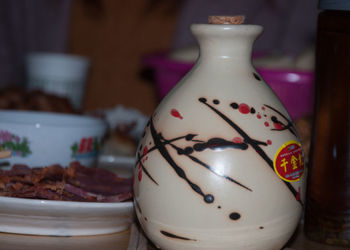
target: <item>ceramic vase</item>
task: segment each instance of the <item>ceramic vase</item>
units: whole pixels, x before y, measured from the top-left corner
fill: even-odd
[[[247,250],[280,250],[291,236],[298,224],[304,204],[306,171],[303,153],[296,130],[290,117],[278,98],[253,67],[251,63],[251,54],[253,43],[262,31],[263,27],[255,25],[239,25],[193,24],[190,28],[200,44],[200,55],[193,68],[170,92],[162,101],[150,118],[139,145],[134,173],[134,201],[137,217],[145,233],[156,246],[162,249],[224,249]]]

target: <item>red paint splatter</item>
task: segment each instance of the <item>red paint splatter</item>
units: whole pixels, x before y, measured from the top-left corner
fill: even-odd
[[[257,118],[260,119],[261,119],[261,115],[259,114],[257,114]]]
[[[177,118],[182,119],[183,119],[183,118],[178,110],[174,109],[171,110],[171,115]]]
[[[270,123],[266,122],[263,124],[267,127],[270,125],[268,124]]]
[[[142,169],[141,169],[138,174],[138,180],[141,181],[142,179]]]
[[[143,151],[143,155],[146,155],[148,152],[148,147],[146,145]]]
[[[272,141],[271,140],[267,140],[267,144],[270,145],[272,144]]]
[[[139,163],[138,168],[141,169],[141,163]]]
[[[243,114],[247,114],[250,113],[250,108],[247,104],[243,103],[241,103],[240,105],[239,103],[239,109],[238,107],[239,111]]]
[[[234,137],[236,138],[233,138],[232,142],[233,140],[233,142],[239,144],[237,143],[242,143],[243,141],[243,139],[239,137]]]
[[[274,128],[278,130],[284,129],[283,128],[283,126],[279,123],[273,123]]]
[[[296,196],[296,200],[299,201],[300,201],[300,195],[301,191],[299,186],[298,188],[298,192]]]
[[[146,156],[146,157],[142,159],[142,163],[144,163],[147,159],[148,161],[148,156],[145,155],[147,155],[148,151],[148,147],[146,145],[143,151],[143,156]]]
[[[263,110],[265,110],[265,107],[263,106],[260,108]]]

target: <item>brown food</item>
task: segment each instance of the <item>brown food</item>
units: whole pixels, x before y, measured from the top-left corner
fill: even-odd
[[[0,90],[0,109],[15,110],[23,110],[44,111],[48,112],[69,113],[77,113],[70,102],[67,98],[49,94],[39,90],[28,91],[28,92],[18,87],[6,87]]]
[[[54,165],[42,168],[30,168],[24,165],[14,165],[11,170],[0,170],[0,196],[23,198],[41,199],[67,201],[103,202],[120,202],[132,199],[131,185],[132,187],[131,179],[120,178],[108,170],[96,168],[88,168],[81,165],[77,162],[72,162],[68,168],[64,168],[59,165]]]
[[[244,23],[245,18],[246,17],[242,15],[239,15],[235,16],[209,16],[208,19],[208,23],[211,24],[240,24]]]

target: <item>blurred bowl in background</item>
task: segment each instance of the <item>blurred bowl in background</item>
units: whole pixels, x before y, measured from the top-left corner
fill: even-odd
[[[119,177],[124,178],[132,178],[136,159],[135,157],[127,156],[107,155],[101,154],[98,159],[98,168],[103,168],[108,170],[114,173]]]
[[[274,91],[280,99],[293,119],[311,115],[313,111],[314,97],[314,76],[313,72],[309,71],[298,70],[261,68],[257,68],[257,70],[262,77],[267,83]]]
[[[0,159],[0,166],[4,167],[5,164],[9,168],[15,164],[24,164],[30,167],[42,167],[54,164],[59,164],[65,167],[72,161],[78,161],[83,165],[89,167],[96,164],[100,148],[101,141],[107,130],[107,125],[103,120],[87,116],[79,115],[51,113],[31,111],[16,111],[2,110],[0,113],[0,151],[10,151],[12,154],[10,158]]]
[[[82,106],[85,88],[85,83],[88,76],[88,72],[90,65],[90,60],[85,57],[76,55],[61,53],[37,52],[33,52],[27,55],[26,60],[27,86],[28,90],[41,90],[45,92],[59,96],[68,98],[74,107],[79,110]]]
[[[314,92],[313,88],[314,84],[314,75],[313,70],[265,68],[260,66],[255,68],[262,77],[269,85],[272,88],[286,108],[293,119],[313,114]],[[147,56],[143,58],[143,64],[147,67],[153,69],[154,73],[156,88],[158,96],[161,99],[175,86],[177,82],[181,80],[184,75],[193,67],[194,63],[189,60],[177,60],[165,53],[158,53]],[[253,59],[255,55],[261,56],[265,53],[253,53]]]

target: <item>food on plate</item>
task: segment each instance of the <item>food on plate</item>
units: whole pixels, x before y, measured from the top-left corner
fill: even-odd
[[[97,168],[88,168],[82,165],[78,162],[72,162],[68,167],[64,168],[60,165],[56,165],[40,168],[30,168],[25,165],[15,165],[9,170],[0,170],[0,196],[23,198],[40,199],[66,201],[99,202],[116,202],[129,201],[132,197],[132,179],[128,178],[120,178],[115,174],[105,169]]]
[[[236,15],[238,16],[209,16],[208,19],[208,23],[211,24],[240,24],[244,23],[245,16],[241,15]]]

